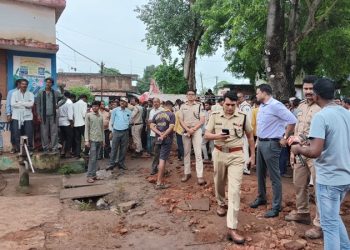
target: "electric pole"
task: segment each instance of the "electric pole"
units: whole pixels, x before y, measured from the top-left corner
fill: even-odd
[[[103,100],[103,85],[104,71],[104,65],[103,60],[100,65],[101,69],[100,67],[101,79],[101,103]]]

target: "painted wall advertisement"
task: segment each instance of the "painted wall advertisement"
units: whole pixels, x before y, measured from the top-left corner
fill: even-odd
[[[29,57],[17,56],[13,56],[13,76],[15,81],[20,78],[26,78],[29,82],[28,90],[32,92],[35,96],[44,85],[44,79],[51,76],[51,63],[52,63],[50,58]]]

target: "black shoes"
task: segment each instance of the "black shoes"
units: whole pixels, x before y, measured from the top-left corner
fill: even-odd
[[[266,200],[262,200],[257,198],[254,202],[250,204],[250,207],[253,208],[257,208],[262,205],[266,205],[267,201],[266,203]]]
[[[268,211],[267,211],[264,216],[265,218],[269,218],[278,217],[279,213],[279,210],[272,209]]]

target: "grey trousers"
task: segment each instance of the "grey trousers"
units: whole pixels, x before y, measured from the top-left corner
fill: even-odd
[[[272,185],[273,196],[272,205],[272,209],[277,210],[281,210],[282,196],[282,187],[279,166],[279,160],[281,149],[281,147],[278,141],[259,141],[257,149],[257,166],[258,188],[258,199],[262,200],[266,200],[266,174],[268,170],[270,178]]]
[[[58,120],[57,116],[55,121],[53,114],[52,116],[47,116],[46,119],[45,124],[43,120],[41,123],[41,138],[43,150],[46,151],[50,148],[54,151],[58,151]]]
[[[98,142],[90,141],[90,150],[89,161],[88,166],[87,177],[94,177],[96,176],[97,166],[97,158],[101,149],[102,145],[101,142]]]
[[[121,168],[125,167],[125,158],[128,146],[129,138],[129,130],[113,130],[112,144],[110,162],[110,166],[115,166],[116,163]],[[117,156],[118,154],[118,160],[117,158],[116,160]]]
[[[154,155],[152,165],[152,171],[156,171],[158,168],[160,156],[160,149],[161,145],[159,144],[155,144],[154,142]],[[155,142],[155,139],[154,140]]]

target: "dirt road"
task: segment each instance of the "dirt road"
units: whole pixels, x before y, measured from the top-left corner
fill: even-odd
[[[278,218],[268,219],[262,217],[269,205],[256,210],[249,208],[248,204],[254,199],[257,191],[256,176],[244,176],[241,192],[241,210],[239,216],[239,230],[248,238],[245,246],[238,246],[225,240],[226,219],[217,216],[215,212],[216,208],[213,190],[212,165],[205,165],[205,176],[208,181],[207,185],[203,187],[197,186],[195,177],[185,184],[180,182],[182,171],[182,163],[174,159],[168,166],[171,175],[166,179],[171,185],[170,189],[162,191],[154,190],[153,178],[149,178],[150,159],[127,159],[128,170],[123,173],[118,173],[107,182],[114,188],[114,193],[106,197],[114,207],[123,202],[132,201],[137,201],[138,206],[125,212],[117,209],[105,210],[95,210],[85,204],[71,201],[59,202],[59,193],[62,186],[62,175],[35,174],[31,176],[31,189],[28,195],[19,194],[16,190],[17,182],[17,174],[5,174],[8,184],[0,197],[0,249],[135,249],[286,249],[282,246],[287,242],[297,240],[307,249],[322,249],[322,241],[304,239],[303,232],[310,227],[286,222],[282,218],[295,207],[293,188],[290,179],[283,179],[283,211]],[[182,206],[184,200],[193,200],[204,197],[208,197],[210,202],[210,211],[185,211]],[[350,229],[350,201],[349,196],[342,208],[343,220]],[[271,200],[271,187],[268,183],[269,200]],[[100,161],[101,168],[106,165],[108,161]]]

